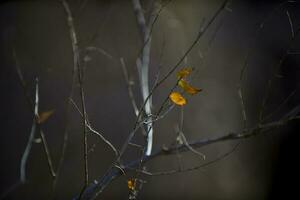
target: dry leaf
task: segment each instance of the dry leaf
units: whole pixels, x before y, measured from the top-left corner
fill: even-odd
[[[134,190],[135,188],[135,181],[131,179],[127,181],[127,185],[130,190]]]
[[[188,67],[187,68],[183,68],[179,71],[177,73],[177,78],[180,79],[184,78],[189,75],[192,71],[192,68]]]
[[[183,88],[184,91],[191,95],[197,94],[197,93],[201,91],[201,89],[196,88],[188,84],[185,80],[181,79],[178,83],[178,85],[182,88]]]
[[[54,110],[49,110],[51,111],[46,111],[39,114],[38,119],[38,121],[36,121],[40,124],[43,123],[48,120],[48,119],[54,112]]]
[[[179,93],[177,92],[172,92],[169,96],[169,97],[172,101],[174,103],[181,106],[185,105],[187,102],[185,98]]]

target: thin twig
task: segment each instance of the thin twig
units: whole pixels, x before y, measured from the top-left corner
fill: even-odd
[[[172,170],[156,172],[151,172],[143,170],[141,171],[140,172],[145,175],[152,176],[159,176],[170,175],[179,173],[183,173],[191,171],[194,171],[204,167],[206,167],[213,164],[217,163],[217,162],[226,158],[230,155],[236,150],[240,143],[237,143],[231,150],[214,159],[210,161],[206,162],[203,164],[197,166],[184,169],[176,170]],[[132,170],[136,170],[133,168],[128,168],[128,169]]]
[[[80,61],[80,55],[77,36],[75,29],[72,13],[70,9],[69,5],[66,0],[61,0],[62,3],[67,16],[67,20],[72,44],[73,59],[73,63],[76,67],[78,71],[77,76],[78,74],[78,80],[80,87],[80,92],[81,104],[83,116],[82,120],[83,132],[84,157],[84,178],[85,178],[84,182],[84,186],[81,193],[82,193],[88,184],[89,182],[88,158],[88,151],[87,130],[87,120],[86,122],[87,116],[85,104],[85,98],[83,84],[83,69],[81,68]]]
[[[272,85],[276,77],[276,75],[283,64],[288,57],[290,55],[288,54],[293,45],[293,43],[296,39],[300,31],[300,28],[296,30],[295,35],[289,42],[288,47],[285,51],[281,56],[278,63],[277,62],[277,66],[274,67],[272,75],[269,79],[267,83],[265,94],[262,99],[262,102],[259,114],[259,122],[261,122],[264,120],[263,117],[266,105],[267,105],[267,102],[270,96]]]
[[[265,25],[268,21],[268,20],[272,19],[273,14],[275,13],[284,6],[289,3],[295,3],[295,1],[286,1],[281,3],[273,9],[268,13],[266,15],[260,23],[253,36],[250,43],[249,44],[247,52],[245,56],[244,62],[241,68],[240,75],[240,77],[238,85],[238,95],[240,99],[242,113],[243,123],[243,127],[246,128],[247,128],[247,118],[245,104],[243,93],[243,85],[244,75],[249,63],[249,59],[252,55],[252,53],[254,53],[254,44],[258,38],[259,34],[261,33],[265,26]]]
[[[272,111],[269,115],[265,117],[263,121],[265,122],[266,121],[272,117],[274,116],[274,114],[278,112],[291,98],[295,95],[297,90],[295,90],[291,92],[281,103],[277,106],[275,110]]]
[[[47,162],[52,178],[55,179],[56,175],[52,162],[51,156],[47,141],[45,135],[45,134],[41,128],[38,128],[41,130],[39,131],[43,146],[46,156],[48,162]],[[39,124],[38,127],[40,126]]]
[[[127,68],[125,63],[124,58],[120,58],[120,62],[122,67],[123,75],[124,73],[125,80],[127,84],[127,87],[130,100],[131,100],[132,106],[134,110],[135,115],[138,116],[138,110],[139,112],[136,102],[132,89],[133,82],[131,81],[130,81]]]
[[[293,39],[295,36],[293,23],[290,15],[288,9],[286,12],[289,22],[291,29],[291,33]]]
[[[35,134],[36,128],[36,122],[34,118],[33,120],[32,127],[30,133],[27,144],[21,159],[20,172],[20,179],[21,183],[25,183],[26,181],[26,165],[29,154],[31,149]],[[35,115],[38,115],[39,99],[39,95],[38,80],[36,80],[36,84],[35,101],[35,106],[34,111],[35,109]]]
[[[15,67],[18,74],[18,77],[22,87],[31,112],[34,114],[34,119],[38,129],[39,129],[40,136],[42,140],[42,144],[44,149],[47,160],[50,173],[53,179],[54,177],[54,180],[56,175],[53,166],[51,157],[50,152],[48,147],[46,138],[44,133],[39,123],[39,118],[38,111],[34,105],[33,105],[31,97],[27,89],[27,85],[23,76],[23,74],[19,65],[15,50],[13,50],[13,54],[15,62]],[[38,101],[38,98],[36,98],[36,101]]]
[[[250,138],[264,133],[271,132],[273,129],[287,125],[288,122],[295,120],[300,120],[300,116],[295,116],[289,118],[260,125],[251,129],[235,133],[231,133],[226,135],[208,139],[204,139],[193,142],[189,142],[189,145],[194,148],[200,148],[205,146],[227,141],[238,140]],[[82,199],[86,200],[91,199],[102,192],[106,187],[112,181],[123,174],[124,172],[116,168],[110,168],[105,175],[100,178],[92,184],[90,184],[87,188],[85,192],[82,196]],[[167,156],[174,155],[178,149],[182,152],[190,151],[184,144],[178,147],[172,146],[168,148],[167,147],[163,147],[154,152],[151,156],[146,156],[143,160],[143,164],[151,160],[160,156]],[[132,169],[136,169],[140,162],[140,159],[130,162],[122,167],[124,171]],[[216,162],[215,160],[211,162]]]
[[[183,132],[181,130],[179,133],[181,138],[183,142],[183,144],[185,144],[188,149],[195,154],[199,156],[204,160],[206,159],[206,158],[205,154],[202,153],[198,151],[191,146],[189,144]]]
[[[90,47],[86,47],[85,50],[88,51],[93,51],[98,52],[98,53],[103,55],[110,59],[113,59],[113,56],[112,55],[108,53],[104,50],[101,48],[93,46],[88,46]]]
[[[111,145],[113,144],[107,140],[100,132],[95,130],[91,125],[88,119],[86,119],[86,123],[89,130],[93,133],[99,136],[101,139],[102,140],[113,150],[116,156],[120,155],[119,154],[118,150],[113,146],[115,145]],[[76,103],[75,103],[73,99],[70,99],[70,101],[81,116],[83,119],[83,115]]]

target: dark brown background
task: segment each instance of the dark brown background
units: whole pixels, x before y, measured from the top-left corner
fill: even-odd
[[[271,73],[291,38],[291,31],[286,12],[288,8],[293,20],[295,29],[299,28],[300,10],[299,4],[293,4],[280,8],[267,23],[256,41],[251,40],[264,16],[278,5],[281,1],[240,1],[234,0],[229,6],[233,12],[224,11],[211,28],[187,58],[185,65],[196,68],[193,84],[202,88],[203,92],[190,99],[185,109],[185,122],[184,126],[186,137],[190,140],[219,136],[242,128],[242,120],[237,90],[240,70],[249,45],[254,49],[246,72],[245,91],[246,110],[249,118],[249,128],[257,124],[259,107]],[[0,50],[1,129],[0,136],[1,156],[0,165],[1,194],[18,181],[20,160],[25,147],[32,123],[32,114],[29,109],[18,79],[12,54],[14,47],[30,92],[34,95],[34,80],[37,76],[40,81],[40,111],[55,109],[54,114],[43,126],[56,167],[61,151],[65,118],[65,107],[71,82],[72,62],[72,53],[65,13],[61,4],[57,1],[8,1],[0,6],[1,45]],[[140,199],[273,199],[279,195],[287,198],[296,193],[297,183],[291,183],[299,174],[297,162],[297,145],[299,137],[296,130],[298,124],[294,124],[267,135],[258,136],[244,141],[232,155],[226,159],[200,170],[171,176],[153,177],[145,177],[146,182],[141,193]],[[112,55],[112,59],[95,52],[88,55],[93,59],[86,65],[85,83],[87,110],[91,122],[96,129],[101,131],[119,149],[134,123],[134,115],[128,95],[124,78],[118,61],[120,57],[124,57],[131,76],[135,83],[136,96],[140,100],[135,59],[141,45],[138,29],[130,1],[90,1],[83,7],[80,1],[70,1],[80,42],[80,47],[97,46]],[[211,1],[183,1],[177,0],[170,4],[162,13],[154,28],[150,69],[152,81],[157,71],[160,52],[165,51],[162,61],[164,73],[174,65],[195,38],[204,16],[207,22],[221,2],[217,0]],[[56,199],[69,199],[79,192],[83,183],[82,134],[79,115],[75,109],[71,109],[70,140],[56,195]],[[17,189],[8,199],[52,199],[51,186],[51,178],[48,172],[46,161],[41,144],[34,144],[27,165],[27,184]],[[299,87],[299,56],[292,55],[284,63],[280,72],[281,78],[276,79],[265,113],[270,113],[292,91]],[[113,152],[97,137],[89,135],[90,146],[95,145],[94,151],[89,154],[90,176],[92,180],[102,175],[113,160]],[[174,126],[178,123],[179,109],[175,108],[168,117],[155,124],[154,141],[154,150],[165,144],[169,144],[175,139]],[[98,199],[125,199],[128,194],[125,176],[121,177],[110,185]],[[160,158],[148,164],[149,170],[157,171],[178,168],[178,162],[175,157]],[[226,142],[201,149],[208,159],[212,159],[231,149],[236,142]],[[158,107],[173,83],[175,75],[154,94],[154,109]],[[196,156],[190,153],[181,155],[185,167],[190,167],[204,162]],[[299,92],[273,118],[278,119],[285,112],[299,103]],[[137,154],[133,150],[127,154],[127,159],[132,159]],[[217,27],[220,27],[211,45],[209,44]],[[300,51],[299,38],[293,48]],[[205,55],[204,60],[199,57],[199,50]],[[149,2],[141,1],[146,8]],[[79,101],[77,89],[75,100]]]

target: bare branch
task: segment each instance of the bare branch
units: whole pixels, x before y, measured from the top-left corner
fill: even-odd
[[[183,173],[191,171],[199,170],[201,168],[206,167],[226,158],[230,155],[236,150],[240,143],[237,143],[231,150],[216,158],[210,161],[206,162],[203,164],[197,166],[184,169],[178,170],[161,171],[159,172],[151,172],[143,170],[141,170],[139,171],[145,175],[152,176],[157,176],[170,175],[179,173]],[[136,169],[129,168],[127,169],[134,170]]]
[[[150,99],[150,98],[156,89],[173,73],[179,66],[184,60],[186,56],[190,53],[195,46],[202,37],[213,23],[215,20],[224,9],[228,1],[229,0],[224,0],[221,6],[217,10],[214,14],[213,16],[207,24],[202,28],[200,30],[197,36],[190,46],[189,47],[184,54],[178,61],[164,77],[159,81],[158,81],[156,85],[154,85],[148,96],[144,101],[143,105],[141,107],[139,112],[139,116],[137,118],[136,125],[137,125],[146,104]],[[165,98],[163,105],[165,104],[165,103],[168,99],[168,97]],[[177,86],[177,82],[176,85],[175,84],[174,88]]]
[[[249,63],[249,59],[252,55],[254,49],[254,45],[253,45],[264,28],[266,23],[273,17],[274,13],[275,13],[284,6],[289,3],[295,3],[295,1],[286,1],[281,3],[273,9],[268,13],[266,15],[260,23],[258,28],[256,30],[252,38],[245,56],[244,62],[241,68],[240,77],[238,85],[238,95],[240,99],[242,114],[243,120],[243,124],[244,128],[247,128],[247,117],[246,112],[245,103],[243,95],[243,83],[244,74]]]
[[[25,183],[26,181],[26,165],[29,154],[31,149],[35,134],[36,128],[36,122],[34,118],[33,121],[33,122],[29,137],[27,144],[21,159],[20,172],[20,179],[21,183]],[[38,80],[36,80],[36,84],[35,101],[35,106],[34,111],[35,109],[35,115],[38,115],[38,111],[39,101],[38,102],[39,97]]]
[[[150,58],[151,40],[150,29],[146,24],[146,22],[144,14],[141,5],[140,0],[132,0],[132,2],[137,21],[141,34],[144,45],[142,51],[142,55],[138,57],[136,62],[139,74],[140,84],[142,96],[144,101],[145,101],[149,94],[149,70]],[[153,136],[153,128],[152,123],[150,123],[146,125],[148,131],[147,138],[147,144],[146,155],[150,155],[152,150]],[[145,105],[145,112],[147,116],[151,115],[151,111],[152,103],[151,96],[149,100]],[[149,20],[154,20],[151,16]],[[151,22],[148,24],[152,24]]]
[[[86,119],[86,123],[89,130],[93,133],[97,135],[111,148],[114,152],[117,157],[119,154],[118,150],[112,145],[112,143],[107,140],[101,133],[97,131],[93,128],[88,120],[89,119]],[[83,119],[83,117],[84,117],[82,113],[77,105],[74,101],[73,99],[70,99],[71,102]]]
[[[13,54],[16,64],[15,62],[15,67],[18,74],[18,77],[22,87],[27,101],[30,109],[31,111],[34,115],[35,124],[36,124],[40,131],[39,131],[45,153],[47,160],[50,173],[53,179],[56,175],[54,170],[50,153],[45,135],[39,123],[39,117],[38,110],[37,106],[35,106],[33,105],[32,100],[27,90],[27,85],[23,77],[23,76],[16,54],[15,50],[13,50]],[[38,104],[38,93],[36,93],[35,104],[36,105]]]
[[[267,121],[269,119],[274,116],[274,114],[278,112],[292,97],[296,94],[296,90],[295,90],[289,94],[276,108],[276,109],[272,111],[269,115],[265,117],[263,121]]]
[[[295,116],[286,118],[282,118],[282,120],[270,122],[270,123],[263,124],[248,130],[244,130],[240,132],[236,133],[230,133],[226,135],[208,139],[204,139],[193,142],[188,142],[189,146],[196,148],[200,148],[209,145],[215,144],[221,142],[237,140],[245,139],[253,137],[257,135],[266,133],[274,129],[287,125],[288,122],[295,120],[300,120],[300,116],[299,115]],[[82,196],[82,199],[93,199],[95,193],[99,194],[109,185],[111,181],[120,176],[123,175],[124,172],[116,168],[110,168],[105,175],[100,178],[88,187]],[[160,156],[168,156],[176,154],[176,151],[185,152],[190,151],[185,144],[178,147],[174,146],[168,147],[170,148],[164,147],[154,152],[153,152],[151,156],[146,156],[143,160],[143,164],[151,160]],[[122,167],[123,171],[135,169],[139,165],[140,159],[130,162]],[[199,166],[191,168],[187,170],[193,170],[204,166]],[[213,160],[212,163],[216,162],[216,160]],[[231,153],[228,151],[228,155]],[[176,173],[175,171],[171,173]],[[227,156],[226,152],[225,157]]]
[[[114,59],[112,58],[114,57],[101,48],[93,46],[88,46],[90,47],[86,47],[85,50],[88,51],[94,51],[99,53],[105,56],[110,59]]]
[[[295,37],[294,28],[292,20],[288,10],[286,12],[290,25],[291,29],[291,34],[293,39]]]
[[[135,84],[131,81],[130,81],[127,68],[125,62],[123,58],[120,58],[120,60],[122,68],[126,83],[127,83],[127,87],[130,100],[131,100],[132,106],[134,110],[135,115],[138,116],[138,112],[139,112],[135,99],[132,89],[132,85]]]
[[[291,50],[293,43],[296,39],[300,31],[300,28],[296,30],[295,35],[289,42],[288,47],[285,52],[284,52],[280,58],[278,63],[277,66],[274,67],[272,75],[269,79],[267,83],[266,91],[264,96],[263,97],[261,106],[259,114],[259,122],[261,122],[264,120],[263,117],[265,108],[270,95],[273,82],[275,80],[276,76],[276,75],[284,62],[288,57],[289,55],[289,51]]]
[[[80,51],[79,51],[77,35],[75,30],[73,18],[70,8],[66,0],[61,0],[63,6],[67,16],[67,20],[72,44],[73,60],[74,67],[76,67],[78,71],[78,79],[80,87],[81,106],[82,108],[83,117],[82,121],[83,127],[83,132],[84,138],[83,136],[84,152],[84,171],[85,179],[84,186],[82,190],[83,192],[88,183],[89,183],[88,162],[88,154],[87,133],[87,120],[86,122],[87,116],[85,104],[85,98],[83,84],[83,69],[81,68],[80,61]]]

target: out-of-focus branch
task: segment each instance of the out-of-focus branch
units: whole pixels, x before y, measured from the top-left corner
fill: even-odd
[[[36,123],[34,119],[33,122],[31,130],[27,144],[21,159],[20,172],[20,177],[21,183],[25,183],[26,181],[26,165],[27,161],[34,139],[36,128]],[[35,104],[34,109],[35,115],[38,115],[39,99],[39,95],[38,78],[36,81]]]
[[[150,28],[152,27],[147,26],[140,0],[132,0],[132,2],[138,25],[138,26],[140,30],[143,43],[142,55],[138,57],[136,62],[139,74],[140,84],[142,96],[144,101],[146,100],[146,99],[149,95],[149,71],[150,57],[151,41]],[[152,150],[153,136],[153,127],[152,123],[150,123],[146,125],[148,134],[147,135],[147,146],[145,154],[150,155]],[[151,96],[149,100],[145,105],[144,111],[148,118],[151,114],[152,100]],[[150,21],[149,24],[152,24],[154,19],[153,17],[150,17]]]
[[[39,129],[39,133],[42,140],[43,149],[44,149],[47,160],[47,162],[51,176],[54,178],[56,177],[56,174],[53,166],[49,148],[48,147],[46,138],[44,133],[39,122],[39,115],[38,110],[36,105],[38,104],[38,93],[36,93],[36,95],[35,106],[32,102],[32,99],[27,89],[27,85],[24,79],[15,51],[13,51],[13,55],[16,63],[15,62],[15,67],[18,74],[18,77],[22,87],[27,101],[30,109],[34,116],[35,123],[38,129]]]
[[[270,96],[272,86],[274,81],[276,77],[276,75],[283,64],[288,57],[289,56],[289,52],[291,49],[293,45],[295,40],[297,39],[298,35],[300,32],[300,28],[298,28],[295,32],[293,37],[292,38],[289,42],[288,47],[285,51],[281,56],[278,63],[277,64],[274,68],[272,74],[267,83],[267,85],[264,96],[263,97],[261,106],[259,114],[259,122],[261,123],[264,119],[264,111],[267,104],[268,100]]]
[[[277,11],[287,4],[295,3],[295,1],[284,1],[278,5],[268,13],[266,15],[263,19],[259,24],[259,25],[251,39],[249,43],[248,49],[245,56],[242,67],[241,68],[239,81],[238,86],[238,96],[240,100],[243,123],[243,127],[247,129],[247,115],[245,105],[245,101],[243,93],[243,85],[244,75],[247,68],[249,64],[249,60],[252,55],[254,52],[254,44],[258,38],[259,34],[261,33],[264,28],[266,24],[273,16]],[[262,118],[262,113],[261,111],[260,117]],[[263,110],[264,108],[260,109]],[[261,106],[264,107],[264,106],[265,105]]]
[[[148,116],[146,116],[149,122],[145,122],[147,129],[146,134],[148,135],[147,142],[146,154],[150,152],[152,148],[153,136],[153,132],[152,128],[153,126],[151,116],[152,116],[151,112],[147,112],[146,110],[151,111],[151,104],[152,106],[151,96],[149,92],[149,84],[148,79],[150,53],[151,37],[154,25],[163,9],[173,0],[170,0],[159,8],[158,11],[154,8],[150,16],[148,24],[146,26],[146,22],[142,8],[139,0],[132,0],[137,19],[138,24],[140,29],[143,42],[143,45],[140,51],[136,62],[139,72],[142,93],[144,101],[142,107],[137,111],[138,115],[133,129],[126,140],[121,149],[120,153],[121,157],[130,143],[131,145],[131,141],[136,131],[138,126],[140,126],[139,123],[142,119],[141,118],[145,111]],[[143,71],[142,69],[144,59],[144,64],[147,64],[148,66],[144,65]],[[147,85],[144,88],[143,85]],[[144,95],[147,94],[149,95]]]

